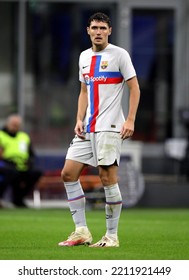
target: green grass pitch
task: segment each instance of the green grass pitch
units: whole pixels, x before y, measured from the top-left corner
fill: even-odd
[[[141,209],[133,208],[123,210],[120,219],[119,230],[120,248],[91,248],[87,246],[65,247],[56,246],[58,242],[64,240],[74,229],[72,220],[69,211],[65,209],[0,209],[0,259],[5,260],[100,260],[189,260],[189,209]],[[103,210],[88,210],[86,214],[89,227],[93,235],[94,242],[99,240],[105,232],[105,214]]]

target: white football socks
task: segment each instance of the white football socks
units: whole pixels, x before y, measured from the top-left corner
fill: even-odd
[[[107,230],[106,232],[106,236],[117,238],[118,225],[122,207],[122,198],[118,184],[112,184],[114,185],[104,187],[106,200],[105,213],[106,211],[106,226]]]
[[[122,207],[122,199],[118,184],[114,184],[114,185],[104,187],[106,200],[105,213],[106,211],[106,236],[110,237],[117,238],[118,225]],[[64,185],[66,190],[68,201],[68,203],[76,229],[76,230],[85,229],[87,230],[87,226],[85,212],[85,204],[86,202],[84,193],[81,185],[79,180],[75,182],[64,182]]]
[[[68,201],[69,208],[75,225],[76,229],[82,227],[87,227],[86,223],[85,208],[85,196],[79,180],[75,182],[64,182],[64,185],[66,190]]]

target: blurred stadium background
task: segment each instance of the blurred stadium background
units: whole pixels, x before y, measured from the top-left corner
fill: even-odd
[[[0,1],[0,126],[9,114],[16,111],[20,113],[24,119],[25,128],[30,134],[37,152],[36,164],[46,172],[56,172],[62,168],[66,150],[73,135],[79,90],[78,71],[78,57],[80,52],[91,45],[85,30],[88,17],[94,12],[101,11],[106,13],[112,18],[113,32],[110,41],[127,49],[130,53],[137,72],[141,90],[141,99],[134,136],[131,140],[124,143],[122,160],[120,170],[120,185],[123,193],[125,206],[164,207],[189,207],[189,150],[188,145],[189,133],[189,0],[98,0],[92,1],[62,0],[20,0]],[[47,198],[57,200],[61,195],[50,192]],[[126,94],[122,104],[127,114],[127,100]]]

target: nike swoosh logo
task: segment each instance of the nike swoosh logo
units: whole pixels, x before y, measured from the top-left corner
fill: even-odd
[[[77,211],[78,210],[73,210],[75,211],[71,211],[71,215],[73,216]]]
[[[84,69],[88,67],[89,65],[85,66],[81,67]]]
[[[97,160],[100,161],[104,158],[100,158],[100,159]]]

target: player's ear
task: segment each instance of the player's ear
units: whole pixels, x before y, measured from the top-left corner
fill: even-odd
[[[89,32],[89,27],[87,27],[87,34],[90,35]]]
[[[112,27],[110,27],[109,30],[109,35],[111,35],[112,31]]]

